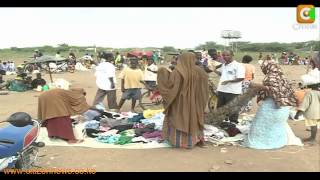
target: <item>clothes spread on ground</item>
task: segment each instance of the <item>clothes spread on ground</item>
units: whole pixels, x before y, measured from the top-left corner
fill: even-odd
[[[205,141],[208,141],[209,139],[209,137],[214,137],[216,139],[221,139],[225,137],[227,137],[226,131],[225,133],[223,130],[219,129],[216,127],[211,125],[205,124],[204,127],[204,135]]]
[[[147,119],[143,119],[142,118],[141,123],[146,124],[155,124],[155,129],[158,130],[162,130],[164,118],[166,116],[161,112],[156,114],[151,118]]]
[[[144,119],[142,113],[138,114],[129,112],[130,113],[119,113],[103,112],[99,117],[98,121],[94,120],[85,121],[84,129],[87,136],[93,138],[99,142],[104,143],[118,145],[124,145],[132,143],[158,143],[162,142],[162,125],[164,117],[164,113],[159,112],[148,119]],[[218,127],[204,123],[204,140],[216,146],[225,145],[243,145],[244,140],[250,129],[254,115],[245,115],[240,118],[238,124],[226,121],[222,122]],[[295,145],[302,146],[301,140],[294,135],[289,125],[287,123],[286,133],[288,138],[287,145]],[[139,120],[133,120],[136,122],[129,122],[130,118],[139,118]],[[117,120],[120,116],[123,116],[127,118]]]

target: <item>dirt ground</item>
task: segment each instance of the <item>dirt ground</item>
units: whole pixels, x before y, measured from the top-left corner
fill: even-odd
[[[99,149],[75,147],[57,147],[49,146],[45,147],[40,150],[40,156],[37,164],[42,167],[59,168],[93,168],[99,171],[117,171],[121,172],[136,171],[201,171],[205,172],[236,171],[320,171],[320,147],[319,145],[320,137],[318,132],[318,144],[313,146],[303,146],[305,147],[290,146],[276,150],[257,150],[240,147],[230,146],[225,147],[228,152],[221,152],[221,147],[215,147],[210,145],[208,148],[195,148],[191,150],[176,149],[172,148],[150,149],[135,150],[121,149]],[[37,96],[41,93],[30,91],[21,93],[12,92],[8,95],[0,96],[0,119],[4,119],[14,112],[23,111],[37,118]],[[95,95],[97,88],[95,84],[95,79],[93,71],[84,72],[53,74],[53,78],[63,78],[71,82],[73,87],[83,87],[87,92],[87,102],[91,104]],[[299,80],[300,75],[306,73],[306,67],[302,66],[284,66],[283,68],[286,75],[290,80]],[[289,123],[295,133],[298,137],[305,138],[311,133],[307,131],[303,121],[295,122],[290,120]],[[255,82],[261,82],[263,76],[258,66],[256,65],[257,70]],[[127,112],[130,108],[130,103],[126,102],[122,110]],[[43,76],[49,83],[49,75],[47,74]],[[118,102],[122,93],[118,89]],[[14,76],[6,76],[5,79],[14,78]],[[120,81],[118,79],[118,87]]]

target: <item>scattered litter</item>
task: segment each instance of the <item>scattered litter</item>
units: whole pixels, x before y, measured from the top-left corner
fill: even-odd
[[[214,172],[220,169],[220,166],[217,166],[216,165],[212,166],[209,170],[209,172]]]
[[[231,160],[225,160],[224,163],[230,165],[234,164],[233,163],[233,161]]]
[[[226,153],[227,152],[227,148],[221,148],[220,151],[222,153]]]

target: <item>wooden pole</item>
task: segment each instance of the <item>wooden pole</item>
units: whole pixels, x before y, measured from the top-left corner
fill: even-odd
[[[52,84],[53,82],[51,70],[48,62],[47,64],[48,70],[51,82]]]

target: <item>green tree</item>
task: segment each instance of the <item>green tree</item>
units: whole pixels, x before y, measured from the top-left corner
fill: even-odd
[[[165,46],[161,49],[165,52],[173,52],[177,50],[173,47],[171,46]]]
[[[194,49],[199,50],[205,49],[207,50],[210,49],[223,49],[223,45],[220,45],[215,42],[211,41],[207,41],[209,42],[205,42],[204,44],[201,44]]]

